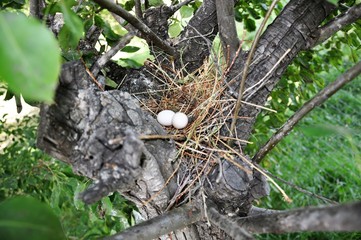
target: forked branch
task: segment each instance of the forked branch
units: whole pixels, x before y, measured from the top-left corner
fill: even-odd
[[[216,0],[216,6],[219,35],[222,43],[223,49],[223,53],[226,58],[228,65],[228,67],[236,55],[240,45],[238,37],[235,23],[234,10],[234,0]]]
[[[261,147],[252,160],[253,162],[260,163],[267,153],[273,149],[294,127],[297,123],[317,106],[321,105],[323,103],[350,81],[351,81],[361,74],[361,61],[343,74],[337,78],[337,80],[330,84],[322,90],[300,108],[294,115],[290,117],[284,125],[271,137],[265,145]]]
[[[150,28],[137,18],[124,9],[118,5],[109,0],[92,0],[97,3],[101,6],[116,14],[124,19],[137,29],[146,37],[148,41],[153,42],[154,45],[158,47],[164,51],[168,54],[174,56],[176,55],[176,51],[167,43],[157,36]]]
[[[127,45],[135,35],[135,32],[129,32],[124,36],[108,51],[101,56],[93,65],[91,71],[96,78],[101,68],[103,68],[106,64],[116,53]]]
[[[310,41],[306,44],[306,49],[314,48],[313,47],[325,41],[341,29],[346,26],[353,23],[359,19],[361,18],[361,4],[359,4],[352,7],[342,14],[321,27],[311,35]]]

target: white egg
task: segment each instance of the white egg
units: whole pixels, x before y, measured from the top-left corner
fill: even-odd
[[[176,112],[178,113],[175,113],[172,120],[172,124],[175,128],[180,129],[182,129],[186,127],[188,123],[188,119],[187,115],[181,112]]]
[[[173,117],[175,114],[173,111],[169,110],[164,110],[160,112],[159,112],[157,116],[157,120],[161,125],[166,126],[170,126],[172,125],[172,121]]]

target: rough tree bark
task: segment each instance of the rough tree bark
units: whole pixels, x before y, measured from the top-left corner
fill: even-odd
[[[183,188],[182,183],[176,181],[177,177],[171,177],[180,159],[176,159],[176,152],[173,139],[155,139],[140,140],[142,136],[166,135],[165,130],[156,122],[151,114],[141,108],[131,93],[157,88],[159,83],[155,77],[155,69],[150,66],[146,66],[138,70],[126,70],[115,67],[113,74],[126,78],[120,90],[101,91],[94,83],[82,62],[71,62],[63,65],[54,105],[41,107],[41,118],[38,135],[38,146],[51,155],[71,165],[76,173],[94,179],[93,185],[82,194],[82,199],[87,203],[92,203],[114,191],[119,191],[136,204],[144,219],[151,219],[167,211],[177,192]],[[302,50],[309,46],[307,43],[334,7],[324,0],[291,0],[279,15],[263,34],[255,53],[247,78],[244,100],[259,105],[264,105],[268,96],[293,58]],[[177,40],[168,40],[167,29],[167,20],[175,10],[165,6],[145,11],[142,17],[147,26],[109,1],[93,0],[101,5],[126,19],[145,36],[150,31],[149,43],[154,43],[169,54],[175,53],[176,58],[163,62],[170,63],[174,60],[176,68],[191,72],[196,71],[210,54],[211,44],[219,29],[223,31],[228,20],[217,19],[217,13],[222,14],[222,9],[216,9],[216,2],[212,0],[205,0]],[[188,217],[181,211],[179,221],[189,221],[176,226],[182,227],[204,218],[207,212],[202,210],[205,203],[209,202],[209,219],[214,221],[219,228],[227,229],[224,223],[217,223],[217,219],[223,219],[228,216],[245,217],[251,213],[253,201],[268,194],[269,188],[263,175],[248,163],[250,158],[242,154],[236,160],[243,170],[220,158],[220,165],[211,170],[201,190],[195,191],[192,199],[196,205],[197,218]],[[237,57],[227,72],[224,83],[230,95],[237,96],[240,78],[247,52],[238,52],[238,43],[230,42],[221,31],[224,42],[229,45],[230,57]],[[210,227],[201,222],[194,226],[175,232],[172,239],[229,239],[228,235],[214,226]],[[239,115],[245,117],[237,121],[237,138],[247,140],[260,109],[248,105],[241,108]],[[231,235],[236,238],[246,239],[250,236],[240,228]],[[177,174],[183,177],[186,173],[181,164]],[[144,204],[150,197],[154,197],[148,204]],[[288,53],[280,62],[276,64],[287,51]],[[161,16],[157,22],[156,14]],[[225,127],[222,132],[228,133]],[[262,218],[267,222],[269,218]],[[224,12],[229,12],[228,7]]]
[[[280,14],[266,30],[261,37],[250,67],[245,84],[244,100],[248,102],[263,106],[272,90],[279,80],[287,67],[298,53],[306,47],[307,40],[334,8],[334,6],[326,1],[322,0],[311,1],[307,0],[293,0],[288,3]],[[247,118],[237,121],[237,136],[241,139],[248,139],[252,131],[252,127],[260,110],[259,108],[247,106],[241,109],[239,115]],[[238,58],[236,64],[232,67],[227,76],[227,81],[231,82],[230,91],[232,95],[237,96],[239,81],[241,77],[244,61],[248,53],[242,53]],[[276,64],[288,50],[290,51],[277,66]]]

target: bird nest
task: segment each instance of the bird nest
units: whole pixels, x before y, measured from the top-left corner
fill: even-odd
[[[235,158],[242,159],[249,166],[257,168],[241,153],[241,144],[250,142],[235,137],[225,136],[230,133],[229,124],[232,120],[237,99],[227,94],[225,83],[214,64],[206,61],[198,71],[184,77],[181,71],[175,72],[171,76],[153,63],[148,63],[158,69],[157,78],[163,82],[162,89],[149,94],[148,100],[141,102],[144,108],[153,113],[155,117],[161,110],[171,110],[175,112],[183,112],[189,117],[189,123],[186,128],[180,130],[172,127],[164,127],[169,135],[163,136],[154,136],[154,138],[164,138],[173,139],[177,148],[177,158],[179,161],[177,166],[170,178],[178,175],[177,179],[179,188],[176,195],[170,203],[169,208],[176,203],[181,203],[180,199],[188,200],[183,196],[191,196],[201,185],[214,166],[220,163],[220,159],[224,159],[246,172],[251,171],[238,162]],[[181,176],[176,172],[182,167]],[[152,196],[146,203],[150,202],[155,196]],[[232,146],[237,146],[235,150]]]

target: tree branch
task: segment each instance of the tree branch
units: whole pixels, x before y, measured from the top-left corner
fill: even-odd
[[[43,10],[45,7],[45,2],[42,0],[30,0],[29,3],[30,12],[30,16],[32,16],[39,19],[42,19],[43,15]]]
[[[142,15],[143,15],[141,7],[141,1],[139,0],[135,0],[135,14],[137,18],[142,19]]]
[[[186,0],[184,1],[179,3],[175,5],[170,6],[170,8],[171,8],[173,12],[175,12],[181,8],[181,7],[190,3],[195,0]]]
[[[361,18],[361,4],[359,4],[352,7],[345,12],[341,14],[340,15],[323,26],[319,28],[314,32],[311,34],[311,38],[310,39],[307,43],[305,49],[310,49],[319,44],[325,41],[338,31],[344,27],[355,22],[356,21]]]
[[[297,190],[298,191],[308,195],[312,197],[314,197],[324,201],[325,203],[338,204],[338,202],[331,200],[322,196],[306,190],[296,185],[281,178],[267,171],[264,172],[266,172],[268,176],[272,177],[272,178],[277,180]]]
[[[163,50],[168,54],[174,56],[176,56],[176,51],[167,43],[160,38],[146,25],[127,11],[118,5],[117,5],[109,0],[92,0],[97,3],[101,6],[116,14],[121,17],[127,21],[132,25],[139,30],[148,41],[153,43],[156,46]]]
[[[209,201],[207,201],[207,215],[210,221],[215,225],[224,231],[236,240],[244,240],[242,239],[250,240],[254,239],[253,237],[238,224],[232,220],[232,218],[225,216],[219,212],[216,208],[214,204]]]
[[[234,0],[216,0],[216,6],[219,35],[222,43],[223,49],[223,53],[229,66],[236,55],[240,45],[238,37],[235,23],[234,10]]]
[[[117,44],[113,46],[110,50],[101,56],[93,65],[91,71],[96,78],[101,68],[103,68],[106,64],[116,53],[127,45],[135,35],[135,32],[129,32],[119,40]]]
[[[252,206],[248,214],[249,218],[251,216],[264,215],[262,216],[275,213],[283,212],[281,210],[277,210],[261,208],[254,206]]]
[[[288,211],[283,211],[276,213],[240,218],[238,218],[237,223],[251,233],[284,233],[312,231],[324,231],[328,232],[341,231],[361,231],[361,202],[355,202],[357,203],[346,204],[334,206],[302,208]]]
[[[291,117],[287,121],[268,141],[255,155],[252,160],[253,162],[260,163],[267,153],[273,149],[293,128],[299,121],[317,106],[321,105],[323,103],[346,84],[351,81],[358,76],[361,72],[361,61],[343,74],[337,78],[337,80],[330,84],[322,90],[306,103]]]
[[[202,212],[198,208],[191,204],[188,204],[170,211],[162,215],[156,217],[147,221],[143,222],[124,231],[104,239],[108,240],[143,240],[154,239],[171,232],[183,228],[200,220],[203,216]]]

